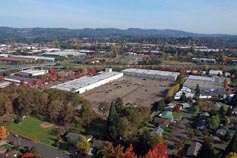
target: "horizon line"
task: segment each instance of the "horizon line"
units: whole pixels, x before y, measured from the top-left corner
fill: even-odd
[[[22,27],[6,26],[0,26],[0,28],[4,28],[3,27],[7,28],[24,29],[31,29],[35,28],[48,29],[64,29],[75,30],[92,29],[96,30],[97,29],[114,29],[121,30],[125,31],[130,29],[134,29],[151,30],[158,30],[162,31],[166,30],[173,31],[178,31],[188,33],[199,35],[224,35],[233,36],[237,36],[237,34],[220,33],[200,33],[189,31],[182,30],[176,29],[164,28],[166,29],[162,28],[147,28],[131,27],[124,28],[114,27],[88,27],[78,28],[62,27],[44,27],[38,26],[26,27]]]

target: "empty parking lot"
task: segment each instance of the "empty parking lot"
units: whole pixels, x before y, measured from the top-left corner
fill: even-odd
[[[163,81],[155,80],[141,79],[133,77],[123,77],[123,78],[92,90],[87,92],[81,95],[83,96],[91,102],[95,110],[97,110],[99,104],[103,102],[107,102],[109,103],[113,100],[119,97],[123,99],[125,105],[130,106],[149,106],[156,101],[160,100],[160,98],[164,97],[171,86],[171,85],[175,83],[171,81]]]

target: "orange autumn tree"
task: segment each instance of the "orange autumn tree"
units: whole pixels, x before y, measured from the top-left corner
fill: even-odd
[[[114,146],[110,143],[106,145],[104,149],[104,158],[122,158],[123,156],[123,152],[124,146],[119,145],[115,147],[112,147]]]
[[[140,157],[149,158],[168,158],[167,150],[165,145],[163,144],[157,144],[153,146],[153,148],[148,151],[145,155],[146,156],[138,156],[134,153],[132,144],[123,152],[124,150],[124,146],[119,145],[115,147],[114,148],[112,144],[107,144],[107,145],[104,149],[104,158],[136,158]]]
[[[149,150],[145,156],[145,158],[168,158],[168,155],[166,150],[166,146],[163,144],[156,144],[153,148]]]
[[[23,158],[39,158],[37,156],[30,152],[28,152],[24,154],[20,157]]]
[[[9,133],[5,127],[4,126],[0,126],[0,140],[4,140],[8,137]]]
[[[129,147],[128,147],[123,155],[124,158],[136,158],[137,156],[133,151],[133,146],[131,143]]]

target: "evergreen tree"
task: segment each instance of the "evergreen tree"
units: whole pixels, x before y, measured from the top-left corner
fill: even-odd
[[[231,152],[237,152],[237,130],[236,130],[234,135],[232,139],[226,148],[225,151],[224,155],[226,155]]]
[[[230,105],[234,107],[237,107],[237,91],[236,91],[234,96],[233,96],[231,100]]]
[[[109,114],[107,121],[107,133],[110,140],[115,140],[119,139],[118,129],[119,121],[118,123],[119,117],[119,116],[116,110],[116,105],[114,101],[111,104]]]
[[[199,99],[200,95],[200,91],[199,84],[196,85],[196,86],[194,98],[197,99]]]
[[[201,148],[198,153],[197,157],[200,158],[215,158],[216,156],[214,153],[214,149],[212,145],[207,141],[203,141],[205,142],[203,143]]]
[[[187,101],[186,94],[183,92],[181,96],[181,101],[187,102],[185,101]]]

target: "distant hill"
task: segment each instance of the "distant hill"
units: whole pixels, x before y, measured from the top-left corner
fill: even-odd
[[[88,28],[82,29],[78,29],[56,28],[18,28],[4,27],[0,27],[0,41],[15,40],[27,40],[25,41],[34,40],[47,40],[76,38],[83,37],[117,37],[115,36],[122,37],[237,37],[237,36],[228,35],[222,34],[200,34],[187,32],[183,31],[175,30],[163,29],[165,30],[155,29],[147,29],[131,28],[124,30],[120,29],[108,28],[104,28],[92,29]]]

